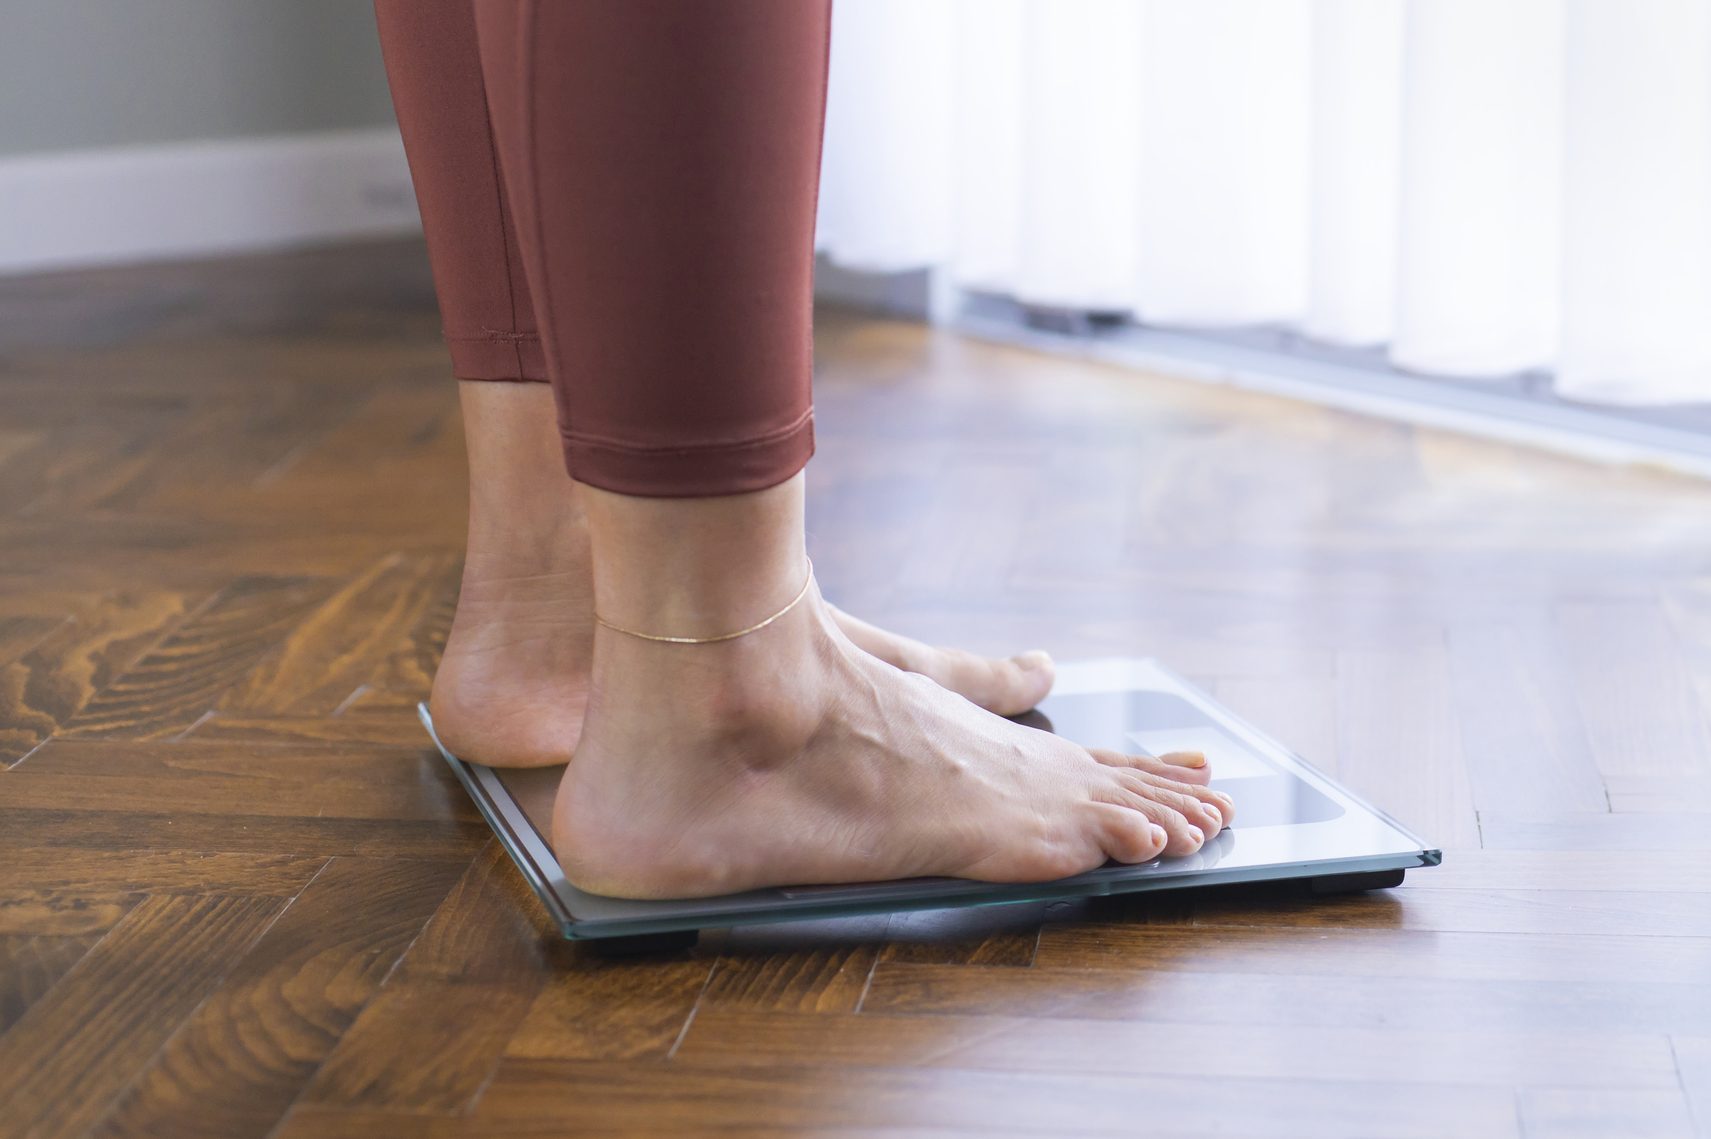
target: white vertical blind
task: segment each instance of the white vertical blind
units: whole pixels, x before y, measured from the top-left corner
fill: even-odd
[[[1312,96],[1309,240],[1309,297],[1303,331],[1316,338],[1341,345],[1370,346],[1390,341],[1394,328],[1402,114],[1403,0],[1325,0],[1313,6],[1311,78]]]
[[[1694,0],[1653,0],[1624,4],[1576,0],[1568,8],[1566,55],[1566,145],[1562,339],[1557,383],[1561,394],[1594,401],[1645,402],[1711,399],[1711,6]]]
[[[1653,403],[1711,399],[1711,0],[918,0],[847,0],[835,6],[832,80],[820,222],[820,248],[848,266],[883,270],[940,265],[961,285],[1006,291],[1027,302],[1132,312],[1149,323],[1216,327],[1279,322],[1331,343],[1384,346],[1399,367],[1473,377],[1551,368],[1564,395],[1598,401]]]
[[[1459,375],[1502,373],[1543,365],[1550,359],[1556,334],[1560,216],[1560,0],[1433,0],[1408,6],[1404,37],[1400,209],[1396,226],[1399,253],[1392,360],[1407,368]]]

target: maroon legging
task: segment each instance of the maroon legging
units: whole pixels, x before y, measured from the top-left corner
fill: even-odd
[[[550,381],[568,468],[575,479],[618,493],[654,496],[705,496],[761,490],[797,473],[813,451],[811,389],[813,239],[825,99],[831,0],[376,0],[383,52],[423,220],[454,375],[469,381]]]

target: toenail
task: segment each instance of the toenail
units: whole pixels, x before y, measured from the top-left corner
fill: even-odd
[[[1162,757],[1165,761],[1174,765],[1197,768],[1204,767],[1206,763],[1204,753],[1196,751],[1174,752]]]
[[[1214,808],[1207,808],[1205,813],[1209,824],[1214,827],[1221,827],[1223,824],[1223,818]]]
[[[1196,827],[1191,826],[1187,828],[1194,841],[1196,846],[1204,844],[1205,836],[1203,831]]]
[[[1155,824],[1150,826],[1150,835],[1154,843],[1161,846],[1167,842],[1167,832],[1160,826]]]
[[[1029,670],[1037,670],[1051,665],[1053,659],[1045,650],[1032,650],[1013,658],[1020,667]]]

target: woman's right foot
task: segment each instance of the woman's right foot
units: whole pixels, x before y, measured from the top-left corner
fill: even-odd
[[[994,716],[921,676],[899,671],[856,648],[813,590],[776,624],[726,643],[688,645],[658,644],[602,629],[582,741],[561,785],[554,813],[554,845],[570,881],[593,892],[636,899],[705,896],[771,885],[857,882],[941,875],[1002,882],[1045,881],[1091,869],[1111,860],[1130,863],[1194,852],[1233,816],[1227,795],[1156,775],[1170,765],[1106,752],[1096,756],[1065,739]]]

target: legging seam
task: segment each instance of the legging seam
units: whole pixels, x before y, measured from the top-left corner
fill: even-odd
[[[520,40],[515,49],[520,58],[522,90],[520,98],[524,144],[521,148],[533,207],[529,212],[532,219],[533,239],[537,248],[544,248],[544,208],[541,194],[535,130],[537,96],[535,78],[535,27],[539,10],[534,0],[523,0],[522,17],[517,23]],[[538,312],[553,313],[549,258],[541,256],[536,259],[539,266],[539,296],[537,306]],[[548,374],[554,373],[550,357],[546,362]]]
[[[560,429],[561,438],[568,444],[641,454],[658,454],[669,453],[686,454],[712,450],[736,450],[764,447],[788,440],[810,426],[814,414],[811,407],[786,426],[761,434],[734,440],[702,441],[691,444],[675,444],[663,446],[641,445],[615,439]]]
[[[539,333],[527,332],[509,332],[501,330],[483,330],[479,335],[459,335],[443,334],[441,338],[448,342],[463,343],[517,342],[522,343],[539,341]]]
[[[503,172],[496,142],[491,103],[488,95],[486,78],[483,73],[482,82],[483,108],[487,124],[486,134],[494,179],[496,200],[500,221],[501,245],[508,301],[511,317],[512,332],[506,336],[495,335],[495,330],[483,330],[483,339],[502,341],[509,340],[514,350],[516,370],[520,376],[525,371],[517,339],[524,335],[516,331],[519,322],[514,273],[511,261],[509,243],[506,239],[508,213]]]

